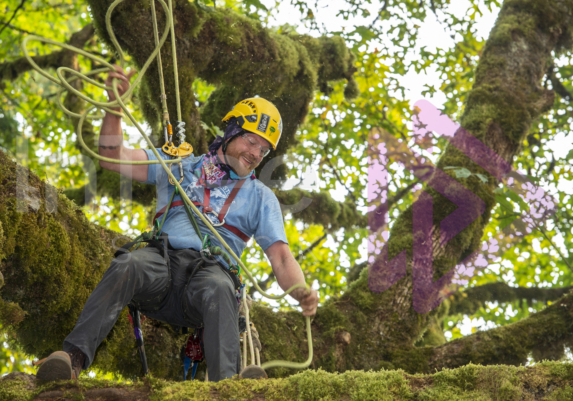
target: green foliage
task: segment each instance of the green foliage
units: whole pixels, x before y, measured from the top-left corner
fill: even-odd
[[[382,127],[396,137],[408,141],[415,151],[424,151],[424,145],[412,141],[406,124],[412,117],[403,78],[409,71],[422,72],[436,68],[441,79],[427,84],[425,94],[445,93],[444,112],[480,137],[491,114],[498,117],[521,151],[513,164],[544,188],[550,188],[557,201],[557,213],[543,226],[525,237],[498,262],[476,276],[470,287],[501,281],[517,286],[571,286],[573,259],[566,248],[573,240],[573,216],[570,190],[573,149],[565,158],[556,157],[546,144],[560,135],[568,136],[573,108],[569,99],[557,96],[550,110],[538,119],[524,138],[520,129],[529,118],[525,110],[479,110],[473,115],[463,115],[467,105],[474,105],[500,88],[488,86],[470,94],[473,84],[497,66],[499,60],[493,56],[476,72],[485,41],[477,37],[475,23],[482,10],[500,7],[498,0],[472,1],[463,17],[456,17],[445,0],[426,2],[389,0],[377,15],[366,15],[361,2],[346,0],[339,12],[345,19],[358,15],[372,18],[372,25],[354,26],[346,31],[330,32],[328,38],[315,39],[297,34],[297,29],[304,24],[315,33],[324,33],[313,18],[320,12],[319,4],[294,1],[304,17],[288,26],[269,27],[269,17],[279,4],[267,8],[257,0],[216,2],[216,9],[230,8],[225,18],[214,12],[211,2],[191,6],[194,18],[203,18],[203,24],[216,32],[221,44],[215,50],[224,68],[211,70],[203,44],[193,42],[204,25],[191,23],[186,38],[199,50],[193,64],[182,66],[182,82],[193,90],[183,105],[188,115],[198,115],[215,131],[222,114],[241,96],[269,93],[270,86],[283,95],[277,102],[295,98],[301,100],[293,107],[284,106],[291,125],[286,173],[291,185],[303,189],[307,168],[316,170],[319,191],[346,190],[346,203],[334,204],[319,193],[307,211],[287,217],[287,236],[295,257],[326,233],[328,238],[300,261],[308,283],[317,283],[324,306],[325,331],[333,336],[351,323],[342,321],[334,305],[326,301],[345,292],[345,274],[360,257],[367,233],[364,223],[344,230],[331,222],[353,219],[367,207],[363,194],[367,186],[366,140],[371,127]],[[56,87],[32,71],[13,81],[5,80],[0,83],[0,147],[20,160],[29,155],[29,168],[58,188],[76,191],[74,199],[83,199],[82,186],[87,183],[72,124],[55,105]],[[21,56],[19,44],[27,31],[64,42],[93,18],[85,2],[39,0],[26,7],[0,35],[0,60],[13,61]],[[443,169],[482,196],[494,195],[497,206],[476,225],[485,229],[482,238],[465,236],[458,244],[458,250],[473,246],[508,226],[529,207],[526,202],[505,188],[484,188],[489,176],[452,156]],[[154,205],[144,189],[135,204],[109,195],[119,193],[119,180],[109,179],[98,181],[98,196],[82,210],[92,222],[132,236],[149,227]],[[20,250],[17,254],[26,269],[42,255],[48,255],[45,270],[34,271],[28,284],[45,292],[52,286],[66,284],[66,278],[45,277],[48,268],[61,272],[68,268],[78,276],[82,271],[77,246],[66,246],[63,239],[69,239],[69,229],[40,211],[52,231],[44,236],[53,243],[52,251],[41,247]],[[471,316],[485,328],[513,323],[545,308],[545,302],[524,303],[519,300],[501,303],[491,300]],[[435,379],[438,390],[455,398],[462,391],[474,391],[476,375],[496,382],[496,396],[512,399],[518,392],[518,385],[501,372],[499,380],[474,367],[464,372],[464,378],[449,379],[447,372]],[[254,82],[251,60],[234,64],[229,52],[248,47],[251,37],[263,38],[268,53],[282,54],[288,62]],[[411,248],[410,206],[417,195],[412,191],[401,197],[390,212],[394,238],[392,253]],[[437,15],[443,27],[455,37],[452,48],[422,49],[414,56],[408,55],[417,45],[419,24]],[[157,128],[156,88],[149,84],[143,86],[131,107],[140,122],[146,117],[151,128]],[[15,239],[5,227],[21,227],[23,235],[35,235],[38,223],[9,216],[2,220],[0,259],[13,250]],[[556,54],[553,73],[567,91],[573,92],[571,55]],[[271,271],[261,249],[255,245],[241,256],[251,264],[256,278],[265,279]],[[460,329],[463,314],[441,317],[430,330],[439,339],[442,328],[453,339],[462,337]],[[389,166],[391,196],[415,181],[415,177],[394,163]],[[59,311],[74,310],[63,319],[69,327],[87,293],[72,301],[71,288],[61,295]],[[498,28],[497,43],[507,43],[512,31],[527,35],[531,21],[514,20],[512,25]],[[198,149],[203,149],[212,138],[199,124],[190,124]],[[364,286],[364,294],[353,293],[354,301],[366,309],[375,306],[363,279],[354,286]],[[98,36],[85,47],[112,60],[114,56]],[[129,333],[119,330],[110,349],[131,346]],[[285,344],[270,344],[269,348],[292,359],[303,358],[297,351],[281,351]],[[106,351],[101,353],[102,365],[117,366],[119,358]],[[433,137],[434,158],[444,153],[446,141]],[[46,54],[56,49],[35,43],[31,53]],[[290,86],[290,80],[275,81],[280,73],[298,79],[300,86]],[[6,0],[2,7],[10,15],[20,1]],[[125,137],[130,147],[141,147],[140,138],[129,136]],[[38,354],[57,346],[56,342],[33,349]],[[103,97],[102,92],[92,87],[83,88],[89,95]],[[85,71],[94,67],[80,56],[79,67]],[[502,91],[499,102],[519,102]],[[137,365],[130,363],[121,369],[136,375]],[[437,396],[437,390],[428,389],[422,399]],[[155,350],[169,345],[157,338]],[[543,82],[548,89],[554,86],[548,75]],[[287,197],[298,200],[298,191],[287,192]],[[331,353],[330,370],[338,369]],[[12,309],[13,322],[18,321],[18,310]],[[135,54],[130,63],[137,66],[140,59]],[[151,42],[153,37],[141,35],[142,41]],[[11,299],[5,286],[2,299]],[[454,209],[440,210],[442,218]],[[391,366],[391,362],[382,361],[380,366]],[[413,323],[414,317],[399,317]],[[48,332],[56,333],[48,321]],[[365,317],[356,313],[357,322]],[[29,148],[22,146],[25,136]],[[62,258],[54,257],[57,248]],[[293,221],[303,215],[301,223]]]
[[[2,334],[0,337],[0,377],[12,372],[25,372],[29,374],[33,373],[32,367],[30,366],[31,362],[24,353],[19,350],[16,343],[8,344],[9,339],[7,334]]]

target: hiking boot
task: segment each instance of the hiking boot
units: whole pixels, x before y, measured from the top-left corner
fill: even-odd
[[[53,353],[48,357],[35,363],[35,365],[40,365],[36,375],[37,379],[46,381],[69,380],[78,378],[85,360],[85,353],[76,348],[69,353],[64,351],[57,351]]]
[[[265,371],[260,367],[256,365],[249,365],[242,370],[239,375],[240,380],[241,379],[267,379],[268,377]]]
[[[72,379],[73,373],[71,361],[69,354],[63,351],[56,351],[46,358],[37,362],[36,365],[40,365],[36,375],[37,379],[46,381],[67,380]]]

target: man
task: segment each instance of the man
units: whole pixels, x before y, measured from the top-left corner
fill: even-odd
[[[191,223],[179,195],[175,195],[168,211],[167,204],[175,189],[161,165],[121,165],[101,161],[102,167],[139,181],[158,185],[157,219],[166,217],[161,231],[168,237],[169,249],[163,250],[150,246],[116,258],[88,299],[74,329],[64,341],[63,351],[54,352],[40,366],[36,377],[46,380],[70,379],[91,365],[97,348],[112,328],[124,307],[131,301],[147,316],[177,326],[205,329],[203,337],[209,380],[218,381],[239,373],[241,363],[238,322],[238,304],[235,295],[236,286],[228,265],[220,255],[215,261],[201,256],[202,244]],[[282,129],[280,114],[274,105],[261,97],[241,101],[223,120],[228,122],[224,137],[219,137],[210,145],[208,155],[190,156],[182,160],[183,176],[179,176],[180,168],[171,168],[189,197],[216,226],[219,233],[237,255],[241,255],[249,238],[253,236],[268,257],[277,280],[283,290],[305,282],[301,269],[289,249],[278,201],[272,191],[254,177],[253,171],[272,148],[276,148]],[[121,118],[108,113],[104,118],[101,130],[99,152],[101,156],[128,161],[157,160],[151,150],[125,148],[122,143]],[[299,302],[305,316],[314,316],[318,302],[317,291],[298,288],[290,294]],[[121,95],[127,90],[132,72],[127,75],[117,66],[116,71],[109,74],[106,85],[111,86],[112,77],[121,80],[118,89]],[[195,216],[202,235],[211,233],[199,217]],[[167,160],[172,158],[158,149],[162,158]],[[212,245],[222,245],[211,235]],[[107,93],[111,101],[115,99],[113,93]]]

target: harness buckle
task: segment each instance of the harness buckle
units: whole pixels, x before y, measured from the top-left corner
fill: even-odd
[[[199,251],[202,259],[207,262],[212,263],[212,262],[214,259],[214,257],[212,253],[211,252],[209,247],[205,247]]]

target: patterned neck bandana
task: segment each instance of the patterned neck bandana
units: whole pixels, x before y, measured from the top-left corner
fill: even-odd
[[[223,137],[218,136],[209,147],[209,151],[204,157],[202,165],[197,168],[194,173],[199,179],[198,184],[210,188],[225,185],[231,180],[237,180],[246,178],[257,179],[253,170],[248,176],[240,177],[225,163],[218,158],[217,153],[220,146],[229,139],[244,132],[242,128],[236,124],[236,119],[232,118],[228,124]]]

